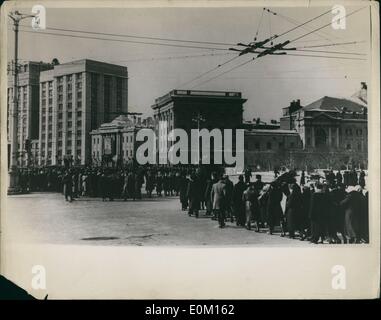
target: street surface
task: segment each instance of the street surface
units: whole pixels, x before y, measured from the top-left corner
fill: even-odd
[[[6,221],[7,232],[12,241],[25,243],[64,244],[108,245],[163,246],[236,246],[240,245],[277,246],[305,246],[312,245],[307,242],[280,237],[279,233],[269,235],[264,232],[257,233],[253,230],[249,231],[241,227],[237,227],[235,223],[227,222],[227,226],[221,230],[218,226],[218,222],[212,220],[201,211],[199,218],[189,217],[186,211],[181,211],[180,203],[177,197],[145,199],[125,202],[121,200],[103,202],[98,198],[80,198],[70,203],[65,201],[63,195],[56,193],[35,193],[31,194],[9,196],[7,202],[8,207]]]

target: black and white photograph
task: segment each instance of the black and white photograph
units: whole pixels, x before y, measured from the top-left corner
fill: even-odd
[[[298,268],[313,269],[316,259],[336,256],[336,261],[317,271],[304,298],[335,297],[351,298],[372,297],[379,295],[379,159],[379,44],[378,8],[373,1],[295,1],[282,4],[269,1],[219,2],[148,2],[144,5],[135,2],[117,3],[71,6],[59,1],[11,1],[2,6],[2,54],[1,187],[1,273],[40,298],[126,298],[137,297],[119,283],[114,295],[111,286],[96,293],[96,280],[103,269],[86,255],[108,264],[109,278],[127,265],[128,278],[142,279],[148,264],[154,261],[167,270],[166,275],[188,273],[169,256],[178,252],[201,252],[201,259],[187,255],[188,267],[195,274],[202,272],[207,252],[224,256],[228,274],[238,269],[240,249],[243,261],[264,255],[263,261],[255,265],[256,275],[244,273],[253,269],[248,261],[237,281],[256,282],[250,277],[279,278],[265,273],[278,268],[294,277],[293,254],[303,253]],[[286,282],[250,291],[202,294],[196,289],[177,294],[170,290],[177,280],[156,280],[145,285],[138,297],[204,297],[285,298]],[[359,286],[350,285],[350,279],[358,278],[359,271],[347,262],[340,263],[340,254],[354,263],[356,253],[373,256],[367,265],[367,279]],[[60,259],[64,256],[69,269],[77,275],[60,279]],[[140,258],[131,264],[128,252],[136,253]],[[318,290],[320,275],[328,288]],[[217,268],[209,265],[203,270],[208,274]],[[31,247],[40,255],[34,262]],[[77,284],[82,282],[86,284],[76,293]],[[302,297],[300,293],[290,293],[290,297]],[[335,285],[335,275],[343,278]],[[229,287],[220,283],[221,292]]]

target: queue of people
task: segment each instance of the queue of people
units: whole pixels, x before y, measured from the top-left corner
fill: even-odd
[[[247,170],[238,177],[238,182],[234,184],[229,176],[220,171],[209,173],[202,168],[187,168],[175,167],[169,168],[142,166],[122,169],[95,167],[67,168],[61,167],[20,170],[19,178],[21,188],[31,191],[45,191],[62,192],[66,201],[71,202],[80,197],[98,197],[105,201],[111,201],[115,199],[130,200],[138,200],[143,198],[142,191],[144,185],[145,193],[144,197],[150,198],[154,196],[161,197],[178,196],[181,204],[181,210],[197,218],[202,211],[213,220],[218,221],[219,227],[224,228],[228,222],[249,230],[255,228],[256,232],[266,231],[270,235],[275,233],[295,239],[308,240],[314,243],[354,243],[369,242],[368,193],[365,189],[365,173],[361,170],[358,175],[355,170],[335,173],[327,171],[323,181],[306,182],[307,178],[305,172],[301,173],[299,183],[297,183],[295,172],[290,171],[281,175],[274,173],[274,180],[270,183],[263,183],[261,175],[255,175],[255,182],[251,182],[251,171]]]
[[[287,236],[293,239],[308,240],[313,243],[369,243],[368,191],[364,189],[365,185],[353,184],[356,180],[350,180],[346,186],[337,179],[305,183],[306,178],[305,173],[301,175],[302,185],[298,184],[294,176],[291,172],[281,176],[270,183],[263,183],[260,175],[256,175],[256,181],[247,183],[247,178],[242,175],[238,177],[238,181],[234,186],[228,175],[217,176],[214,172],[203,188],[195,173],[190,177],[187,191],[187,195],[184,199],[189,201],[188,215],[198,218],[202,199],[199,190],[206,190],[203,198],[206,202],[205,215],[210,215],[212,220],[218,220],[219,228],[224,228],[227,222],[235,222],[237,226],[244,227],[250,231],[254,225],[256,232],[262,232],[265,228],[268,234],[273,235],[278,228],[282,237]],[[184,204],[182,200],[182,207],[184,211]]]

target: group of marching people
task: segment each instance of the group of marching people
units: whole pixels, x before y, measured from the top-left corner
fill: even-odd
[[[238,177],[238,181],[234,186],[228,175],[217,176],[214,172],[204,186],[196,174],[191,175],[187,187],[186,196],[180,199],[184,211],[188,205],[188,212],[189,216],[199,217],[199,210],[205,208],[205,215],[210,215],[212,220],[218,220],[220,228],[224,228],[227,221],[233,222],[250,230],[255,225],[255,231],[260,232],[264,228],[268,229],[267,234],[273,234],[276,229],[280,229],[280,235],[303,240],[307,239],[313,243],[369,243],[368,193],[365,189],[365,173],[361,171],[359,177],[356,171],[350,172],[352,179],[345,180],[346,184],[340,178],[340,171],[332,178],[333,172],[328,172],[323,183],[319,180],[306,184],[306,175],[303,171],[298,184],[294,172],[288,172],[268,184],[263,183],[260,175],[256,175],[256,182],[250,182],[250,178],[245,174],[245,182],[242,175]],[[200,197],[200,190],[204,190],[204,196]],[[281,205],[285,199],[285,205]]]
[[[87,166],[83,167],[46,167],[21,169],[18,175],[21,189],[26,192],[62,192],[68,202],[80,197],[101,197],[103,201],[109,200],[120,199],[126,200],[130,199],[134,200],[142,198],[142,190],[143,184],[148,198],[152,197],[155,192],[158,197],[167,196],[178,196],[180,192],[184,187],[187,182],[186,176],[189,175],[189,168],[164,168],[156,166],[138,166],[122,168],[98,167]]]

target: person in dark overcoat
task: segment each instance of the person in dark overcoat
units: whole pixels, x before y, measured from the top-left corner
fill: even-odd
[[[211,215],[213,211],[212,201],[211,197],[211,193],[213,185],[214,184],[217,182],[216,175],[215,173],[212,173],[211,177],[208,180],[207,178],[205,192],[204,196],[206,208],[206,212],[205,215]]]
[[[188,184],[188,180],[185,175],[185,173],[181,173],[179,179],[179,187],[180,201],[182,208],[183,211],[187,210],[188,206],[187,192]]]
[[[152,192],[154,188],[154,179],[152,174],[149,170],[146,174],[145,183],[145,187],[148,197],[151,198],[152,196]]]
[[[233,192],[233,203],[234,213],[236,218],[236,222],[237,226],[244,226],[245,222],[245,210],[244,203],[242,199],[243,194],[246,188],[246,184],[244,182],[244,178],[241,174],[238,179],[239,181],[234,185]]]
[[[98,175],[98,188],[101,198],[102,196],[102,201],[105,201],[107,196],[106,191],[106,174],[103,172],[99,172]]]
[[[137,199],[141,199],[142,197],[141,191],[142,185],[144,181],[143,174],[143,172],[139,170],[136,174],[135,177],[135,181],[134,190],[135,198]]]
[[[335,177],[336,179],[336,183],[338,184],[342,184],[343,182],[343,177],[339,169],[338,172],[337,172]]]
[[[315,187],[315,192],[312,194],[309,214],[311,222],[311,242],[317,244],[321,238],[321,244],[324,241],[327,222],[327,215],[329,209],[327,205],[329,201],[328,194],[323,191],[323,186],[321,183],[317,183]]]
[[[305,185],[302,190],[303,191],[301,195],[302,207],[302,211],[300,219],[300,230],[302,234],[301,238],[302,242],[306,237],[311,235],[310,231],[311,231],[310,227],[311,225],[309,217],[309,213],[311,201],[311,194],[312,194],[311,190],[309,186]]]
[[[344,227],[345,217],[344,211],[340,205],[341,201],[345,200],[346,194],[344,186],[341,182],[340,184],[337,184],[335,188],[331,190],[330,195],[332,206],[332,210],[330,213],[330,218],[329,229],[330,237],[337,243],[341,243],[341,240],[338,238],[337,233],[340,233],[343,239],[343,244],[347,243],[347,240]]]
[[[233,193],[234,185],[232,181],[230,180],[228,175],[225,175],[226,193],[226,213],[228,220],[230,217],[230,221],[233,222],[234,222],[233,210],[233,201],[232,203],[233,197]]]
[[[62,180],[64,193],[65,199],[67,201],[72,202],[73,199],[72,194],[73,179],[71,174],[68,170],[64,175]]]
[[[163,184],[163,178],[160,171],[159,173],[158,171],[156,178],[156,191],[158,196],[160,197],[162,196]]]
[[[267,221],[269,228],[268,234],[273,234],[274,228],[276,226],[280,225],[280,222],[283,215],[283,212],[280,204],[283,196],[281,188],[278,182],[274,181],[270,184],[270,188],[268,192],[267,209]]]
[[[285,212],[286,210],[286,217],[287,229],[289,233],[289,238],[295,238],[295,232],[296,230],[300,231],[301,229],[300,225],[302,214],[303,206],[301,192],[300,187],[295,183],[291,185],[291,190],[290,194],[287,198]]]
[[[300,183],[301,186],[304,186],[306,181],[305,180],[305,171],[303,170],[301,174]]]
[[[163,184],[164,196],[169,196],[170,194],[170,178],[169,173],[164,173],[163,178]]]
[[[189,202],[189,206],[188,215],[190,216],[194,214],[197,219],[198,217],[200,206],[200,199],[199,194],[200,196],[199,188],[200,188],[198,179],[196,175],[197,174],[192,174],[189,183],[188,182],[187,197]]]
[[[347,171],[344,171],[343,177],[344,185],[346,188],[350,183],[350,176],[349,171],[345,170]]]

